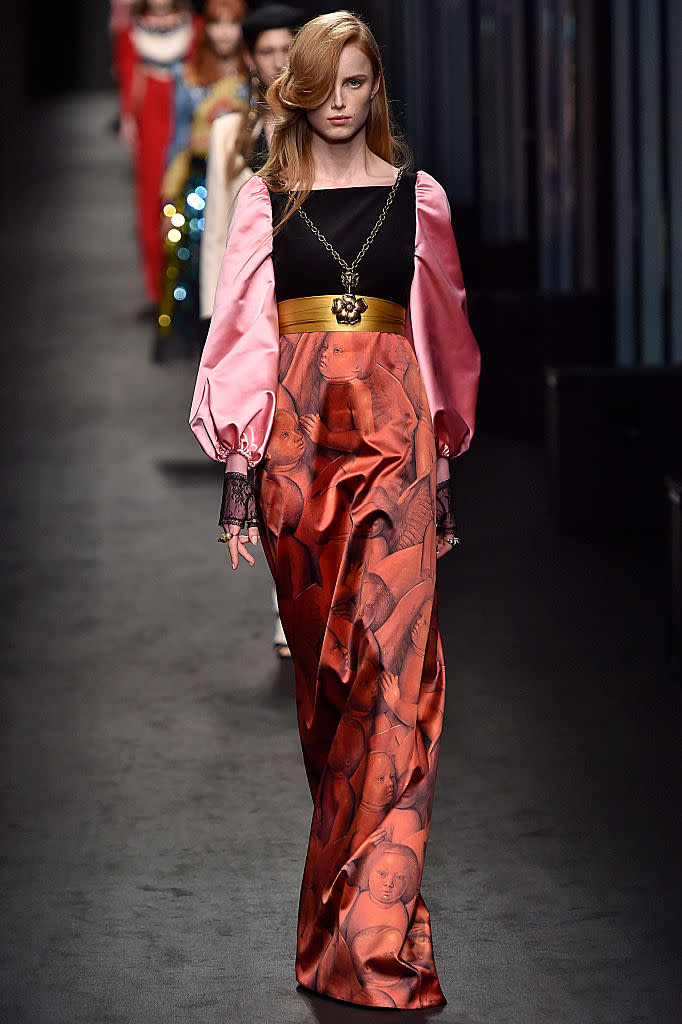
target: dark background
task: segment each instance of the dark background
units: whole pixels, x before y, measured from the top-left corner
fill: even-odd
[[[484,356],[478,428],[546,445],[548,496],[556,528],[631,544],[670,544],[670,490],[664,480],[680,478],[682,415],[682,126],[674,101],[682,91],[682,3],[672,0],[367,0],[353,7],[369,20],[382,46],[395,121],[413,149],[415,165],[436,175],[448,192],[468,290],[470,317]],[[25,110],[75,92],[114,90],[108,31],[109,3],[29,4],[7,0],[3,6],[1,111],[8,139],[22,140]],[[334,9],[337,4],[302,3],[308,16]]]
[[[680,196],[681,132],[672,103],[682,84],[678,55],[682,48],[682,7],[677,0],[416,0],[368,0],[353,7],[370,21],[384,49],[388,81],[397,121],[414,149],[416,164],[435,174],[448,189],[472,300],[472,317],[487,343],[488,385],[482,394],[487,418],[497,426],[539,428],[544,420],[544,365],[569,362],[629,367],[678,365],[682,359],[682,217]],[[24,103],[70,91],[112,88],[106,2],[37,3],[4,0],[2,18],[2,114],[21,128],[20,111]],[[302,5],[311,16],[339,5],[307,2]]]
[[[457,514],[464,543],[439,564],[439,602],[448,675],[447,742],[443,744],[425,890],[436,928],[437,958],[449,1002],[441,1024],[678,1024],[680,1001],[680,559],[681,315],[680,121],[673,116],[681,92],[682,4],[677,0],[371,0],[353,6],[370,19],[383,48],[395,116],[422,166],[447,187],[484,371],[473,452],[457,462]],[[135,243],[130,161],[116,134],[105,0],[35,3],[4,0],[0,14],[3,216],[0,272],[3,330],[0,646],[1,1024],[347,1023],[372,1017],[297,993],[292,974],[295,908],[310,811],[297,739],[291,670],[272,655],[268,573],[262,562],[229,577],[214,538],[220,475],[197,449],[186,423],[194,366],[152,364],[149,327],[134,316],[142,295]],[[305,4],[310,15],[337,5]]]
[[[484,356],[478,428],[546,445],[547,491],[554,524],[558,529],[629,545],[652,544],[676,564],[670,522],[670,480],[680,480],[682,416],[682,127],[674,102],[682,91],[682,4],[674,0],[366,0],[353,8],[370,21],[382,47],[395,122],[413,148],[415,165],[436,175],[448,192],[468,290],[470,317]],[[115,89],[111,68],[107,2],[32,3],[4,0],[0,105],[7,136],[29,150],[35,141],[23,138],[26,110],[70,94]],[[307,16],[334,9],[336,4],[303,2]]]

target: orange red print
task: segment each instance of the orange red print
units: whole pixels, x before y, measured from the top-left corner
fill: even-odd
[[[399,335],[339,331],[282,337],[277,409],[267,450],[256,475],[264,548],[277,585],[281,617],[294,660],[299,728],[314,810],[300,900],[297,958],[297,980],[308,989],[361,1005],[408,1009],[444,1003],[433,959],[429,914],[419,892],[432,803],[444,704],[443,658],[437,622],[435,578],[435,444],[423,382],[411,345]]]

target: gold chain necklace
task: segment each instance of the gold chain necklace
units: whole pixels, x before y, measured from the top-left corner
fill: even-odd
[[[389,209],[392,204],[403,173],[401,167],[392,186],[381,214],[354,260],[349,264],[334,248],[328,240],[320,231],[303,209],[299,208],[298,212],[314,234],[342,268],[341,278],[343,294],[334,298],[330,311],[335,314],[338,324],[353,325],[361,322],[362,315],[368,308],[364,298],[355,295],[359,286],[358,266],[366,254],[384,222]]]

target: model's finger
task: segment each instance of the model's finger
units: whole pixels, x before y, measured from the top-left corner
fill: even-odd
[[[252,566],[256,563],[253,557],[247,549],[245,545],[246,545],[247,539],[243,537],[239,537],[239,546],[238,550],[240,555]]]
[[[255,545],[257,543],[259,535],[258,528],[256,527],[248,527],[248,536],[251,543]]]
[[[228,542],[228,547],[232,568],[236,569],[238,565],[239,551],[239,535],[233,534]]]

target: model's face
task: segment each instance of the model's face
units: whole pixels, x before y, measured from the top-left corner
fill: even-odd
[[[397,854],[388,853],[379,859],[369,876],[369,885],[370,893],[376,902],[386,905],[392,904],[401,899],[407,888],[408,878],[405,869],[405,858]]]
[[[348,44],[342,49],[336,80],[331,93],[320,106],[307,112],[308,120],[315,132],[326,141],[332,143],[346,142],[354,137],[365,125],[369,114],[371,100],[379,88],[380,80],[375,81],[370,60],[356,44]]]
[[[206,23],[206,32],[215,53],[222,59],[228,59],[236,55],[241,44],[242,35],[240,22],[232,19],[222,19],[218,21]]]
[[[359,363],[358,354],[352,340],[338,332],[330,332],[325,341],[320,355],[319,366],[320,371],[327,380],[350,379],[355,377],[359,371]]]
[[[291,30],[287,28],[277,28],[264,31],[258,36],[254,49],[248,58],[249,67],[254,71],[265,89],[269,88],[280,75],[288,63],[289,51],[293,36]]]
[[[305,445],[304,438],[295,421],[290,415],[277,415],[268,448],[268,456],[274,465],[290,465],[297,462],[303,454]]]
[[[370,756],[364,787],[364,798],[372,804],[384,805],[390,802],[394,796],[396,785],[395,771],[392,760],[388,755],[381,753],[376,753]]]

